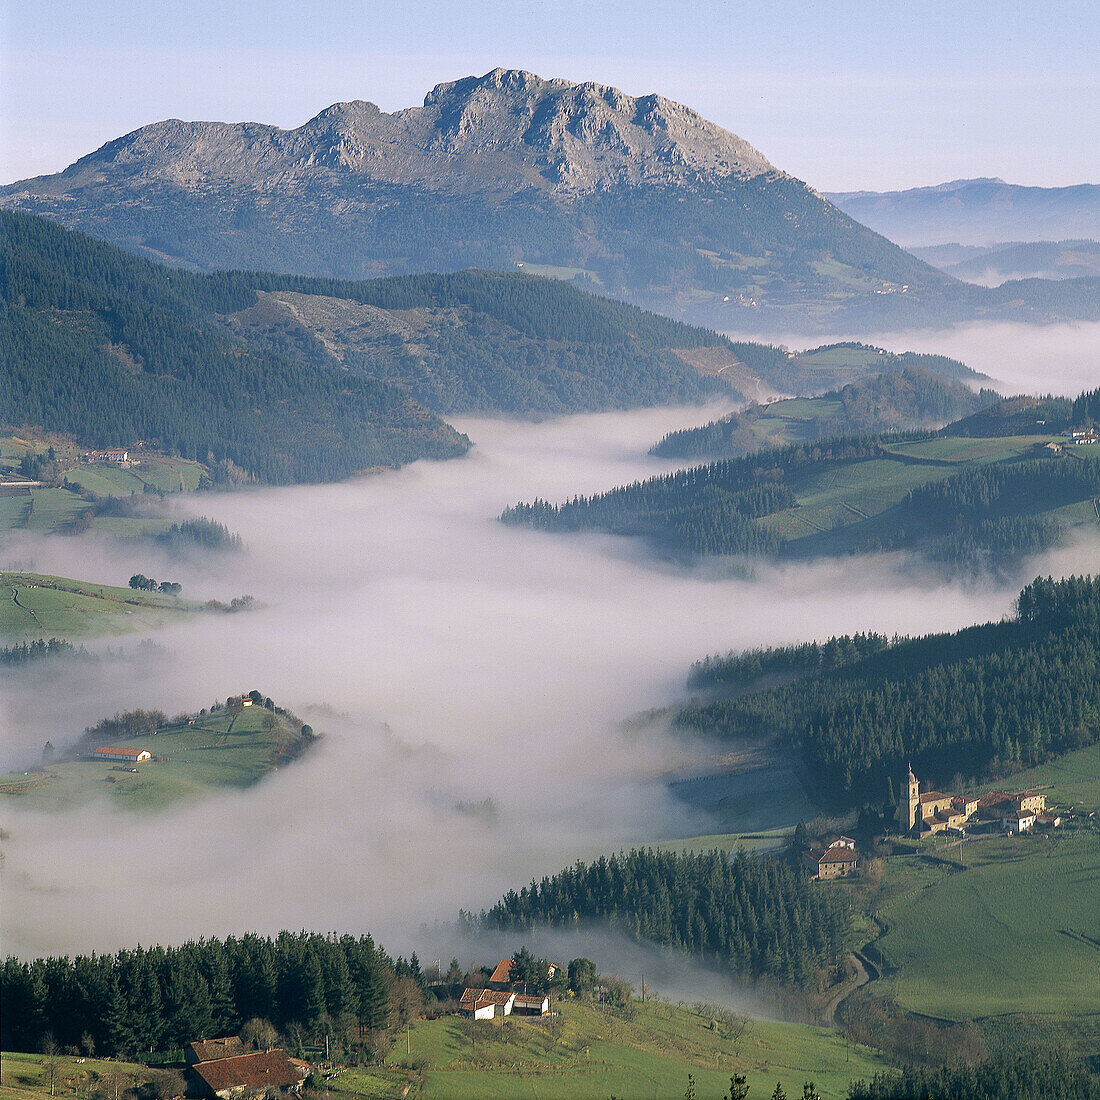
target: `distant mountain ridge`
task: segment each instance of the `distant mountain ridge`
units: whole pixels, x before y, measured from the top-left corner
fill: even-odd
[[[1006,280],[1037,277],[1047,279],[1088,278],[1100,275],[1100,241],[1078,239],[1055,241],[1003,242],[985,247],[954,244],[911,249],[913,254],[957,278],[983,285],[998,285]]]
[[[991,315],[1050,321],[1100,308],[1072,289],[1023,286],[1004,296],[960,284],[851,219],[810,187],[775,167],[749,143],[659,95],[635,97],[603,85],[546,79],[516,70],[500,70],[436,86],[419,106],[388,114],[363,101],[335,104],[293,131],[257,123],[161,121],[114,140],[57,174],[0,187],[0,206],[49,217],[155,259],[200,270],[249,269],[351,279],[467,268],[515,269],[574,280],[588,289],[713,328],[748,332],[811,331],[870,321],[890,327]]]
[[[906,247],[927,247],[952,243],[982,246],[1011,241],[1053,241],[1100,238],[1100,185],[1087,183],[1055,188],[1031,187],[1012,184],[998,178],[975,178],[892,192],[857,191],[825,194],[829,200],[858,221]]]

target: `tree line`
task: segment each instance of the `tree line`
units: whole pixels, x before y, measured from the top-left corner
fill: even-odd
[[[197,1039],[237,1033],[246,1020],[265,1020],[283,1032],[295,1025],[313,1036],[333,1020],[379,1029],[388,1026],[390,990],[397,980],[395,962],[368,936],[355,937],[283,932],[273,938],[250,933],[240,937],[200,939],[175,947],[134,948],[113,954],[39,958],[27,963],[8,956],[0,976],[3,1005],[2,1044],[6,1050],[39,1050],[48,1034],[58,1045],[107,1056],[176,1049]]]
[[[714,967],[747,979],[770,978],[801,987],[819,979],[846,950],[850,934],[847,916],[831,893],[812,889],[804,876],[786,862],[713,852],[695,854],[635,849],[588,863],[583,861],[505,896],[486,913],[462,913],[463,922],[475,929],[527,931],[543,926],[569,928],[597,922],[634,939],[677,948]]]
[[[1072,577],[1060,581],[1040,577],[1020,592],[1015,619],[968,628],[952,634],[888,640],[876,634],[831,639],[827,642],[706,658],[693,667],[690,684],[720,695],[681,707],[674,720],[678,726],[721,738],[770,737],[801,752],[807,783],[816,802],[842,808],[893,801],[894,785],[908,762],[931,783],[946,785],[958,774],[967,779],[1001,774],[1095,742],[1100,735],[1100,578]]]

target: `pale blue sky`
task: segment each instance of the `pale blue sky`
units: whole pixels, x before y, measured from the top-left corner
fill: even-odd
[[[433,84],[501,66],[525,68],[543,75],[613,84],[634,95],[656,91],[687,104],[756,145],[773,163],[823,190],[903,188],[967,176],[996,175],[1013,182],[1046,186],[1100,181],[1100,18],[1095,0],[1022,3],[1015,0],[870,0],[656,3],[502,0],[363,2],[359,0],[3,0],[0,182],[57,170],[114,137],[160,118],[250,120],[297,126],[337,99],[369,99],[387,110],[418,104]]]

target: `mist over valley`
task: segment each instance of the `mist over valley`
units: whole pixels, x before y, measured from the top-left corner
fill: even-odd
[[[60,745],[101,716],[144,705],[184,712],[260,685],[324,734],[316,750],[248,792],[223,794],[155,816],[91,810],[55,815],[25,813],[9,800],[5,805],[6,941],[17,952],[106,950],[142,938],[151,926],[167,941],[241,928],[328,927],[371,930],[397,949],[412,941],[411,929],[488,903],[508,887],[584,854],[709,831],[707,818],[667,790],[668,774],[709,766],[714,750],[654,726],[623,725],[629,716],[682,698],[687,667],[704,653],[869,630],[890,634],[950,630],[1009,612],[1016,585],[944,586],[902,555],[808,566],[760,566],[747,578],[718,569],[663,569],[626,541],[592,535],[555,540],[496,523],[501,506],[519,496],[599,490],[671,467],[644,452],[667,429],[707,420],[713,407],[574,417],[541,424],[458,420],[475,447],[460,461],[415,463],[401,470],[331,486],[255,490],[174,500],[174,510],[214,516],[242,535],[245,551],[174,568],[189,592],[248,590],[264,605],[244,615],[165,628],[145,656],[130,642],[115,656],[68,671],[60,705],[43,710],[42,693],[57,675],[29,670],[4,673],[5,765],[35,762],[47,737]],[[71,539],[16,536],[4,550],[41,571],[119,583],[136,568],[161,573],[166,561],[104,540],[92,554]],[[1084,569],[1097,548],[1089,543],[1029,566],[1028,572]],[[124,854],[137,846],[186,852],[185,859],[134,867]],[[279,883],[305,863],[326,888],[285,894]]]

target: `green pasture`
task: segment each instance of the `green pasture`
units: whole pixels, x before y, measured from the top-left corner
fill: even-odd
[[[31,488],[28,496],[0,497],[0,531],[20,529],[45,533],[67,533],[92,506],[80,496],[80,490],[86,490],[102,497],[127,497],[148,492],[169,493],[196,490],[206,469],[197,462],[151,452],[137,452],[134,465],[126,468],[84,463],[81,459],[82,449],[70,440],[52,437],[42,439],[5,435],[0,437],[0,472],[15,476],[20,462],[28,454],[44,454],[52,444],[60,460],[65,479],[75,488]],[[161,519],[136,519],[98,516],[92,523],[93,528],[121,538],[132,538],[160,532],[167,528],[168,521]]]
[[[6,644],[50,637],[83,638],[153,629],[181,619],[199,609],[199,605],[173,596],[163,596],[54,576],[8,572],[0,575],[0,641]]]
[[[812,1079],[823,1097],[845,1097],[850,1080],[890,1067],[884,1057],[869,1048],[852,1046],[846,1051],[843,1036],[823,1028],[755,1019],[740,1039],[733,1039],[722,1020],[695,1009],[659,1002],[635,1003],[634,1019],[625,1019],[568,999],[555,1009],[561,1012],[561,1032],[556,1037],[548,1021],[508,1017],[502,1033],[500,1019],[473,1023],[453,1017],[413,1023],[409,1036],[400,1036],[390,1055],[395,1063],[425,1062],[426,1098],[496,1098],[531,1097],[566,1100],[577,1097],[664,1098],[684,1095],[689,1072],[695,1076],[698,1096],[718,1098],[727,1090],[733,1072],[746,1073],[752,1092],[767,1096],[781,1080],[789,1096],[801,1095],[802,1083]],[[355,1073],[338,1078],[340,1089],[359,1092]],[[372,1095],[368,1081],[360,1094]]]
[[[1048,805],[1087,812],[1100,810],[1100,743],[1064,755],[1050,762],[1016,774],[1008,782],[1013,790],[1052,788],[1045,791]],[[1100,895],[1096,903],[1100,909]]]
[[[878,906],[877,917],[888,929],[875,943],[890,968],[886,982],[903,1008],[942,1018],[959,1019],[1025,1012],[1030,1014],[1085,1015],[1100,1012],[1100,839],[1089,833],[1066,833],[1047,836],[992,838],[969,843],[953,852],[964,868],[955,870],[914,857],[887,860],[883,874],[891,899]]]
[[[128,496],[132,493],[142,493],[148,488],[167,493],[195,490],[205,469],[196,462],[159,455],[146,455],[142,453],[134,466],[127,468],[119,468],[102,465],[79,465],[67,474],[69,481],[103,496]]]
[[[96,1094],[97,1087],[103,1089],[106,1079],[117,1075],[120,1079],[120,1093],[133,1085],[149,1081],[151,1077],[149,1069],[143,1065],[118,1061],[58,1055],[53,1095],[57,1097],[87,1097]],[[4,1051],[0,1057],[0,1100],[26,1100],[51,1096],[50,1082],[43,1055]]]
[[[816,368],[831,371],[846,369],[862,369],[885,358],[876,351],[864,348],[839,346],[816,349],[799,353],[796,357],[799,366],[806,370]],[[839,269],[840,265],[833,265]]]
[[[223,708],[195,719],[194,726],[184,722],[160,728],[157,733],[126,740],[111,739],[111,746],[149,750],[156,759],[133,767],[113,761],[73,760],[52,764],[38,771],[0,776],[0,792],[19,799],[19,805],[44,810],[64,810],[106,798],[119,807],[141,811],[158,809],[180,800],[199,797],[216,788],[247,788],[278,767],[287,748],[298,739],[299,728],[260,706],[239,708]]]
[[[789,540],[797,540],[848,527],[878,515],[897,505],[910,490],[927,483],[944,479],[952,473],[951,467],[904,463],[886,458],[873,458],[836,467],[815,470],[792,483],[800,506],[773,513],[759,521]]]
[[[632,1020],[614,1016],[596,1007],[566,999],[555,1026],[545,1019],[508,1017],[502,1032],[500,1020],[471,1022],[453,1016],[413,1021],[408,1033],[400,1032],[383,1066],[349,1068],[327,1084],[333,1100],[345,1097],[399,1097],[415,1077],[414,1066],[423,1065],[425,1098],[535,1098],[546,1100],[660,1098],[683,1096],[692,1073],[700,1100],[723,1096],[733,1073],[745,1073],[753,1095],[769,1096],[779,1080],[789,1096],[800,1096],[803,1082],[813,1079],[822,1098],[837,1100],[847,1095],[849,1081],[892,1067],[876,1050],[845,1042],[841,1034],[818,1027],[753,1019],[742,1036],[734,1038],[725,1021],[700,1010],[657,1001],[635,1002]],[[59,1057],[55,1095],[63,1097],[85,1096],[106,1074],[119,1073],[128,1087],[150,1081],[153,1073],[143,1065]],[[40,1098],[51,1095],[42,1055],[5,1052],[0,1060],[0,1100]]]
[[[27,496],[6,497],[0,498],[0,530],[23,529],[38,532],[66,532],[91,505],[74,492],[60,488],[32,488]]]
[[[583,268],[548,265],[524,262],[521,270],[527,274],[562,280],[570,280],[579,275],[586,275],[599,285],[601,281],[595,272]]]
[[[677,852],[684,851],[696,853],[718,850],[733,853],[743,850],[749,853],[773,852],[782,849],[786,841],[788,830],[784,828],[752,833],[720,833],[689,837],[661,842],[653,846],[663,850]]]
[[[1045,435],[1013,436],[998,438],[970,437],[940,437],[914,442],[902,442],[886,445],[883,449],[898,455],[916,459],[967,464],[981,464],[1000,461],[1031,454],[1037,445],[1049,442],[1053,436]]]

